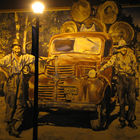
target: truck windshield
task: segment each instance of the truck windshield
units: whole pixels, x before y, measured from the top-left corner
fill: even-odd
[[[57,39],[52,42],[51,51],[51,53],[64,53],[75,52],[95,54],[99,54],[101,49],[101,39],[96,37],[78,37],[76,38],[65,38]]]

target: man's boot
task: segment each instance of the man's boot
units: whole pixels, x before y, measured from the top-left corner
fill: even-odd
[[[17,131],[14,127],[13,125],[11,128],[11,132],[8,134],[17,138],[19,137],[19,131]]]
[[[128,125],[130,127],[134,129],[138,129],[138,128],[134,123],[133,121],[127,121],[129,122]]]
[[[121,121],[118,127],[119,128],[121,129],[125,127],[126,125],[125,120]]]
[[[13,121],[7,122],[6,131],[11,132],[11,127],[15,124],[16,120],[11,120]]]
[[[9,130],[8,132],[9,132],[9,135],[14,136],[14,137],[19,137],[19,131],[15,129],[15,124],[16,124],[17,120],[14,119],[10,122],[9,126],[8,125],[6,129],[8,128]],[[9,128],[8,127],[9,127]]]

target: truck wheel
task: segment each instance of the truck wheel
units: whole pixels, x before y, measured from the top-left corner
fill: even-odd
[[[91,114],[90,118],[90,122],[92,130],[98,131],[103,129],[101,115],[102,117],[101,112],[101,105],[98,105],[97,107],[97,111]]]
[[[108,126],[108,122],[110,114],[109,112],[109,108],[110,100],[108,98],[110,97],[105,97],[101,104],[100,103],[97,107],[97,111],[96,112],[91,114],[90,118],[90,122],[92,130],[93,130],[97,131],[106,129]]]

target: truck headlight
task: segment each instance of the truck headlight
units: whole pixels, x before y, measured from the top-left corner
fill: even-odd
[[[88,74],[89,77],[92,78],[96,77],[96,71],[93,69],[89,71]]]

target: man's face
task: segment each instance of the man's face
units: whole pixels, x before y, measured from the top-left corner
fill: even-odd
[[[12,49],[15,55],[20,56],[21,52],[21,47],[19,46],[14,46]]]
[[[125,45],[124,47],[121,48],[120,51],[122,55],[125,55],[127,53],[127,49]]]

